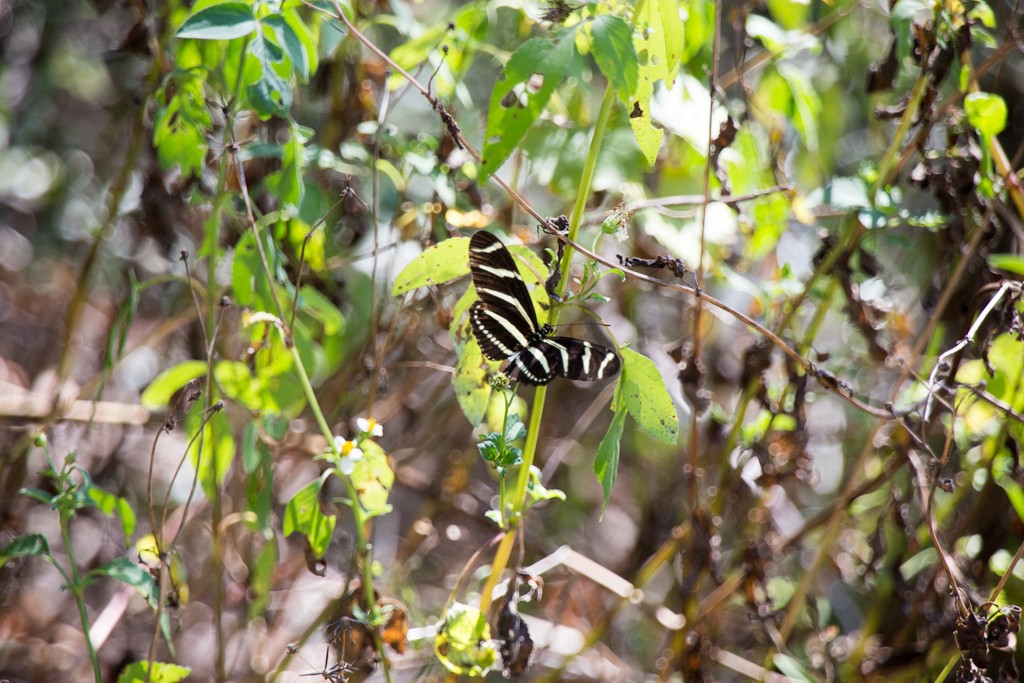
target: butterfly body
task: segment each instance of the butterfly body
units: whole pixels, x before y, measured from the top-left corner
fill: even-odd
[[[552,337],[554,330],[549,324],[540,325],[527,287],[511,255],[498,238],[484,231],[477,231],[470,240],[470,264],[472,276],[479,300],[470,307],[470,321],[482,352],[490,360],[510,360],[506,372],[512,381],[520,381],[532,385],[546,385],[557,376],[580,380],[596,380],[611,377],[619,370],[620,362],[618,356],[608,348],[572,337]]]

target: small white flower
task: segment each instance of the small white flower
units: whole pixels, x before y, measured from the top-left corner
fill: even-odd
[[[339,436],[334,436],[334,443],[335,450],[342,456],[339,462],[339,469],[344,475],[349,476],[354,472],[355,462],[363,458],[363,453],[354,440],[347,440]]]
[[[373,418],[357,418],[357,427],[361,433],[367,434],[374,437],[381,437],[383,434],[383,426]]]

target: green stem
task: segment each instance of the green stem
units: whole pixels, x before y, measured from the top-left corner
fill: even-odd
[[[501,574],[508,564],[520,521],[525,509],[527,491],[530,478],[530,470],[535,460],[547,390],[547,386],[539,386],[535,391],[521,463],[512,500],[512,509],[508,532],[499,545],[492,563],[492,570],[481,593],[480,608],[482,614],[486,614],[490,605],[493,590]],[[615,100],[615,90],[609,85],[606,90],[595,126],[570,222],[569,239],[575,241],[577,237],[596,168],[598,156]],[[565,292],[567,287],[573,250],[571,246],[567,246],[560,264],[561,274],[557,291]],[[557,325],[558,307],[552,307],[548,323]]]
[[[371,620],[375,619],[378,611],[376,597],[373,585],[373,578],[367,534],[368,517],[360,502],[356,488],[349,477],[339,473],[339,478],[343,481],[350,500],[357,541],[357,551],[362,561],[361,566],[363,572],[362,585],[367,603],[367,613],[371,615]],[[334,448],[334,437],[320,407],[310,380],[296,346],[293,343],[290,347],[297,375],[315,419],[330,448]],[[378,653],[381,653],[381,665],[385,680],[390,683],[390,673],[387,659],[384,655],[383,645],[378,628],[370,627]],[[285,332],[282,326],[279,330],[284,340]]]
[[[893,181],[889,176],[895,171],[895,159],[901,148],[908,132],[914,122],[916,115],[928,86],[929,78],[927,74],[922,73],[917,79],[903,115],[896,131],[879,165],[876,181],[871,189],[870,202],[874,205],[877,192]]]
[[[68,557],[70,578],[68,586],[74,596],[82,626],[84,639],[86,644],[96,683],[102,683],[102,676],[97,654],[91,639],[89,621],[84,599],[84,588],[79,575],[69,531],[70,518],[62,509],[59,514],[59,519],[63,544]]]
[[[213,400],[213,366],[215,353],[214,342],[217,322],[219,289],[216,283],[216,275],[220,224],[227,183],[228,162],[222,158],[218,174],[218,184],[212,213],[205,226],[203,250],[207,265],[206,282],[206,330],[208,350],[204,397],[204,412],[209,411]],[[223,627],[223,558],[220,535],[220,527],[222,516],[222,501],[219,488],[216,484],[220,479],[215,456],[211,461],[212,494],[211,499],[211,567],[213,583],[213,613],[215,633],[215,681],[226,681],[225,638]],[[230,144],[230,125],[224,132],[224,145]],[[200,432],[200,442],[196,452],[200,455],[203,451],[202,441],[205,430]],[[212,439],[214,427],[210,424]],[[198,472],[199,463],[197,459],[196,467]]]

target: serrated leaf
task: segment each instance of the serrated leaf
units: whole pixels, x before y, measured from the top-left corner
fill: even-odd
[[[598,447],[594,464],[594,472],[602,487],[604,497],[601,511],[602,517],[610,498],[617,475],[620,450],[620,444],[626,413],[625,409],[619,409],[615,413],[609,428]]]
[[[457,237],[448,239],[426,249],[400,272],[392,288],[392,296],[398,296],[423,286],[441,284],[469,274],[469,238]]]
[[[622,348],[621,352],[623,363],[621,379],[622,385],[619,390],[623,406],[643,430],[655,438],[665,443],[672,444],[676,443],[678,436],[678,418],[675,406],[668,392],[661,375],[652,361],[646,357],[628,348]]]
[[[152,683],[178,683],[186,679],[191,672],[191,668],[168,663],[143,661],[145,662],[134,662],[125,667],[117,679],[117,683],[143,683],[148,680]],[[147,670],[149,670],[149,674],[147,678]]]
[[[142,394],[140,401],[143,406],[152,410],[166,407],[174,394],[192,380],[206,373],[206,363],[201,361],[185,361],[164,371],[154,379]]]
[[[597,17],[590,26],[592,39],[591,50],[597,64],[604,75],[615,88],[621,100],[626,103],[636,90],[639,70],[638,59],[632,40],[632,31],[627,23],[616,15],[605,14]]]
[[[571,31],[566,31],[555,44],[541,38],[531,39],[519,47],[506,64],[501,78],[492,92],[488,110],[488,118],[478,182],[481,184],[501,166],[519,144],[529,129],[542,113],[555,90],[561,82],[572,55],[573,36]]]
[[[40,534],[28,534],[16,538],[4,548],[0,550],[0,567],[2,567],[15,558],[32,556],[41,557],[46,557],[50,556],[50,551],[45,537]]]
[[[287,536],[297,532],[302,534],[307,538],[310,548],[317,558],[323,557],[331,540],[336,521],[335,515],[324,515],[319,506],[318,497],[324,482],[323,477],[318,477],[297,492],[287,504],[283,524],[283,533]]]
[[[255,31],[259,25],[249,4],[244,2],[225,2],[198,10],[186,19],[176,33],[174,37],[207,40],[229,40],[247,35]]]

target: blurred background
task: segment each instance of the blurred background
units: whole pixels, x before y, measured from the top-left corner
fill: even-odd
[[[523,521],[522,564],[543,575],[543,596],[521,605],[537,647],[526,680],[932,680],[953,660],[965,680],[1016,680],[1015,639],[984,626],[999,609],[1019,604],[1024,575],[1013,560],[1024,539],[1020,442],[1024,402],[1021,359],[1019,152],[1021,67],[1017,7],[1002,3],[961,8],[786,0],[715,4],[694,0],[679,5],[685,34],[674,84],[656,87],[648,113],[665,135],[650,165],[630,126],[630,107],[618,100],[603,139],[578,242],[604,257],[681,258],[687,274],[633,266],[665,284],[695,285],[768,329],[821,372],[817,377],[730,312],[658,283],[607,276],[587,305],[608,327],[567,311],[567,334],[629,347],[652,359],[679,416],[679,442],[668,445],[626,422],[615,485],[606,509],[592,463],[611,422],[614,382],[554,382],[540,429],[538,459],[543,485],[566,495],[535,507]],[[431,104],[337,22],[302,2],[282,5],[304,21],[315,56],[286,83],[290,99],[268,114],[229,97],[232,48],[174,37],[185,18],[212,3],[0,0],[0,548],[25,534],[42,534],[59,564],[86,572],[123,557],[137,562],[153,510],[163,534],[175,534],[176,595],[165,602],[173,651],[157,633],[154,611],[130,584],[101,576],[83,592],[104,681],[147,656],[191,667],[193,680],[383,679],[379,667],[319,673],[337,661],[321,626],[345,608],[357,542],[341,485],[332,479],[319,499],[339,519],[323,560],[313,561],[300,534],[283,535],[285,505],[324,468],[314,457],[326,448],[290,368],[266,369],[287,354],[245,319],[263,301],[246,211],[271,235],[274,283],[290,300],[300,271],[303,300],[296,337],[332,433],[352,437],[359,417],[375,417],[395,476],[390,512],[372,520],[377,593],[404,606],[411,631],[406,652],[387,651],[395,681],[453,679],[433,654],[433,629],[451,599],[473,604],[483,585],[498,528],[484,514],[495,505],[498,478],[475,447],[494,419],[475,426],[451,386],[461,348],[451,317],[469,278],[392,298],[395,276],[428,246],[484,228],[541,253],[557,244],[496,183],[477,184],[479,164],[454,141]],[[510,57],[530,36],[548,39],[605,9],[527,2],[354,3],[351,14],[372,43],[431,89],[472,144],[484,144],[490,96]],[[39,558],[21,557],[0,566],[0,678],[13,681],[86,681],[91,668],[77,608],[60,572]],[[578,39],[575,53],[543,114],[498,172],[543,216],[571,215],[605,87],[605,74]],[[194,429],[182,391],[143,395],[164,372],[208,357],[209,321],[216,319],[215,358],[250,366],[266,394],[249,401],[218,376],[228,443],[215,504],[186,455]],[[70,455],[95,484],[135,511],[133,534],[98,504],[81,508],[69,523],[69,557],[57,511],[22,489],[57,491],[42,471]],[[968,85],[1000,97],[1005,125],[994,131],[963,99]],[[947,389],[930,402],[924,377],[977,321],[972,342],[944,360]],[[962,610],[989,600],[998,584],[1003,590],[978,627]],[[211,319],[209,289],[227,298]],[[301,188],[286,202],[288,172]]]

